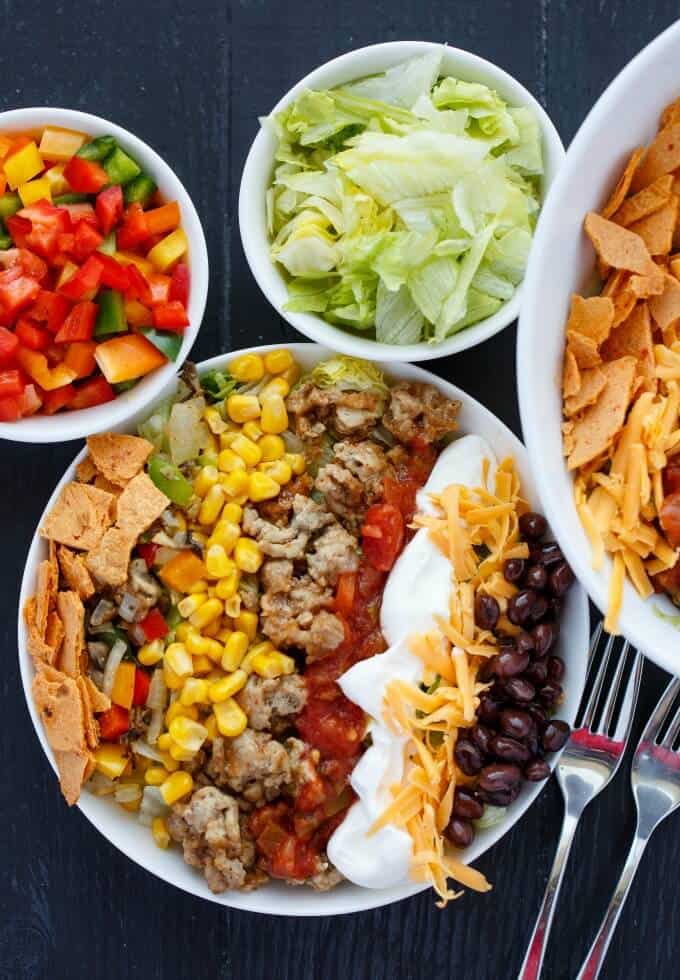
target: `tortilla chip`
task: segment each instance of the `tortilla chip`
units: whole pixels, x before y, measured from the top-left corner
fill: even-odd
[[[110,494],[89,485],[74,482],[66,485],[62,490],[56,503],[48,515],[40,532],[44,537],[80,550],[89,550],[97,544],[105,531],[113,522],[115,498]]]
[[[93,485],[98,488],[112,494],[116,497],[119,496],[122,491],[121,486],[113,483],[105,477],[99,474],[96,475]]]
[[[664,175],[636,194],[626,200],[612,217],[612,221],[627,227],[658,210],[668,201],[673,191],[673,175]]]
[[[659,177],[677,170],[680,166],[680,121],[663,128],[650,145],[632,180],[631,189],[636,192],[649,185]]]
[[[663,332],[670,327],[675,327],[680,319],[680,282],[673,276],[666,274],[665,279],[665,288],[661,295],[653,297],[649,300],[649,308],[655,322]]]
[[[599,368],[595,367],[584,371],[581,375],[581,385],[577,393],[571,397],[565,399],[564,406],[564,412],[567,417],[576,415],[596,401],[607,382],[606,376]]]
[[[60,787],[67,804],[71,806],[78,802],[82,786],[92,773],[94,766],[94,759],[89,750],[85,749],[77,752],[67,752],[55,751],[54,754],[59,774]]]
[[[87,600],[95,594],[95,587],[82,555],[63,546],[59,546],[57,553],[61,572],[69,588],[78,594],[81,599]]]
[[[601,291],[601,295],[610,298],[616,294],[626,283],[630,277],[629,273],[624,270],[614,270],[609,276],[603,286]]]
[[[93,480],[97,473],[97,469],[89,453],[85,458],[78,463],[76,469],[76,478],[78,482],[89,483]]]
[[[41,637],[45,639],[49,613],[54,607],[58,586],[58,567],[55,561],[50,558],[41,562],[38,569],[36,592],[36,608],[35,625]]]
[[[64,627],[64,639],[58,665],[59,669],[66,675],[75,678],[81,673],[82,657],[85,645],[85,636],[84,632],[85,614],[83,604],[77,593],[73,591],[63,591],[57,595],[57,608]]]
[[[572,331],[586,337],[592,338],[598,346],[608,335],[612,326],[614,311],[613,301],[608,297],[598,296],[584,298],[577,294],[573,294],[571,300],[570,314],[566,329],[568,333]]]
[[[659,125],[660,130],[680,122],[680,98],[678,98],[665,107],[661,115]]]
[[[653,351],[653,343],[650,314],[647,304],[638,303],[630,315],[621,325],[614,329],[601,350],[602,356],[605,361],[613,361],[626,356],[631,356],[637,359],[639,373],[647,377],[654,377],[654,371],[655,365]]]
[[[99,742],[99,727],[94,715],[93,707],[90,696],[90,691],[83,676],[79,676],[76,680],[83,706],[85,729],[84,729],[86,741],[90,749],[95,749]]]
[[[126,434],[106,433],[88,437],[87,443],[90,454],[99,473],[108,480],[119,486],[125,486],[141,469],[153,450],[153,445],[146,439]]]
[[[86,560],[87,567],[97,581],[102,585],[106,585],[115,588],[124,584],[127,578],[128,567],[132,548],[137,537],[117,527],[112,527],[107,530],[99,542],[88,554]]]
[[[43,723],[48,741],[53,751],[78,752],[84,748],[84,721],[83,708],[78,688],[74,679],[56,670],[50,668],[41,670],[35,674],[32,684],[32,690],[34,702]]]
[[[28,599],[24,606],[23,613],[27,631],[27,648],[35,663],[44,662],[51,664],[55,663],[59,652],[58,627],[50,619],[57,614],[50,614],[44,635],[38,630],[36,622],[36,599],[34,595]],[[47,638],[51,635],[56,645],[51,645]]]
[[[671,274],[677,279],[680,280],[680,255],[670,256],[669,262],[669,266]]]
[[[64,625],[57,612],[51,611],[48,616],[47,627],[45,637],[45,642],[50,649],[54,651],[53,658],[54,663],[58,660],[60,650],[65,634],[65,630]]]
[[[94,683],[89,676],[83,674],[83,680],[88,690],[89,698],[90,703],[94,712],[99,713],[109,710],[111,706],[110,698],[101,691]]]
[[[677,219],[679,198],[675,195],[671,195],[667,202],[659,209],[631,225],[629,230],[640,236],[645,243],[650,254],[654,256],[670,254],[673,243],[673,236]]]
[[[606,376],[607,382],[596,403],[587,408],[582,416],[575,424],[572,432],[574,444],[568,459],[568,469],[572,470],[587,464],[608,450],[624,423],[636,374],[636,363],[634,357],[623,357],[616,360],[603,363],[601,369]]]
[[[654,269],[650,254],[642,238],[629,230],[592,212],[585,217],[584,227],[599,257],[608,265],[615,269],[623,269],[643,275],[653,274]]]
[[[136,538],[150,527],[153,522],[160,516],[170,503],[169,498],[158,489],[146,473],[140,473],[130,481],[119,497],[117,508],[117,526]]]
[[[565,398],[575,395],[581,387],[581,381],[580,372],[573,351],[567,348],[565,352],[563,378],[563,394]]]
[[[596,342],[591,338],[575,332],[568,332],[567,337],[568,348],[574,356],[577,365],[580,370],[597,366],[601,360]]]
[[[644,154],[644,148],[637,148],[633,152],[627,163],[621,176],[618,181],[610,198],[601,213],[603,218],[610,218],[621,206],[628,193],[636,170]]]
[[[655,295],[660,295],[663,291],[665,286],[663,269],[659,268],[655,274],[643,276],[635,275],[630,276],[627,287],[632,295],[639,299],[645,299]]]

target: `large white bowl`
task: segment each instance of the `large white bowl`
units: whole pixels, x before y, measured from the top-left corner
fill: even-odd
[[[208,282],[208,257],[204,235],[198,214],[183,184],[168,164],[147,144],[125,129],[103,118],[84,112],[62,108],[32,107],[0,112],[0,132],[34,130],[50,125],[78,130],[94,137],[110,134],[133,156],[155,181],[165,199],[180,202],[181,222],[189,241],[187,260],[190,268],[191,281],[187,314],[190,322],[185,331],[178,357],[140,380],[132,389],[117,396],[115,400],[92,408],[63,412],[50,416],[37,415],[10,423],[0,423],[0,438],[19,442],[54,443],[79,438],[117,426],[133,416],[144,406],[149,404],[168,383],[187,356],[198,334],[206,305]]]
[[[199,872],[185,864],[177,850],[160,851],[154,843],[149,830],[111,801],[83,792],[78,806],[98,830],[126,855],[163,880],[197,896],[224,906],[271,914],[306,916],[349,913],[379,907],[415,894],[427,886],[410,884],[383,890],[371,890],[345,883],[324,894],[272,882],[251,893],[229,892],[214,896]],[[510,454],[515,457],[526,497],[534,504],[537,499],[525,449],[508,428],[479,403],[454,386],[415,366],[393,363],[380,365],[390,378],[432,382],[449,398],[461,399],[460,433],[476,433],[485,438],[501,459]],[[560,706],[559,716],[572,723],[579,703],[586,672],[588,640],[588,608],[585,593],[576,584],[569,593],[563,616],[558,651],[567,663],[565,702]],[[465,860],[474,861],[508,832],[539,794],[544,783],[527,783],[502,824],[478,834],[474,843],[464,854]],[[20,669],[27,704],[37,735],[54,770],[53,758],[30,694],[33,668],[26,646],[26,630],[20,613],[18,633]],[[37,567],[47,554],[46,543],[36,533],[28,554],[20,595],[20,610],[35,588]],[[303,367],[309,368],[331,352],[315,345],[291,343],[288,347]],[[52,507],[63,485],[75,478],[75,465],[86,454],[84,449],[68,468],[48,501],[45,513]],[[199,364],[199,371],[224,367],[234,354],[225,354]],[[144,411],[129,421],[128,430],[145,417]],[[263,352],[276,348],[271,346],[250,348],[248,352]],[[167,385],[162,398],[172,392],[174,382]]]
[[[516,319],[520,308],[522,285],[517,288],[512,298],[493,315],[436,344],[421,343],[409,345],[383,344],[330,324],[316,314],[287,312],[284,307],[288,299],[286,283],[280,268],[272,262],[266,226],[265,196],[272,178],[277,140],[270,130],[260,129],[249,152],[242,175],[239,199],[239,227],[246,258],[253,274],[264,294],[280,315],[303,334],[315,341],[351,355],[373,359],[404,361],[421,361],[445,356],[470,348],[493,336]],[[327,89],[370,75],[380,73],[406,59],[443,48],[442,73],[485,84],[495,89],[510,105],[530,107],[538,119],[541,130],[545,170],[541,187],[542,196],[547,193],[564,158],[564,147],[556,130],[546,112],[526,88],[499,67],[467,51],[423,41],[398,41],[369,46],[349,52],[317,68],[293,86],[273,108],[272,113],[281,111],[307,89]]]
[[[562,456],[561,421],[561,377],[566,323],[571,293],[587,290],[594,270],[595,254],[582,229],[586,212],[602,208],[633,149],[648,142],[656,135],[661,109],[680,94],[680,22],[672,26],[636,56],[605,91],[587,117],[568,150],[566,161],[544,206],[525,279],[517,349],[518,390],[523,431],[543,509],[575,573],[600,609],[606,611],[611,564],[608,560],[598,573],[590,567],[591,549],[573,504],[573,481]],[[653,613],[659,603],[669,612],[674,608],[665,597],[642,601],[632,586],[626,582],[619,624],[624,635],[647,656],[672,673],[680,673],[677,631]]]

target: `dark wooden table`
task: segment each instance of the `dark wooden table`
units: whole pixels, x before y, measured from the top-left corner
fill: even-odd
[[[9,1],[2,7],[2,109],[43,104],[85,109],[121,123],[155,147],[175,168],[191,194],[204,224],[212,268],[206,318],[193,354],[198,359],[248,344],[298,338],[268,306],[248,271],[239,241],[236,202],[242,164],[261,115],[299,78],[320,63],[351,48],[380,41],[414,38],[447,41],[495,61],[525,84],[547,108],[567,144],[596,98],[629,59],[678,15],[678,0],[480,0],[412,3],[237,0],[131,0],[27,4]],[[478,864],[495,885],[489,896],[469,895],[440,913],[429,894],[365,915],[315,920],[277,919],[230,911],[172,890],[116,852],[76,810],[68,811],[33,732],[21,692],[15,650],[18,585],[31,535],[51,489],[80,445],[28,446],[2,445],[2,524],[4,531],[0,596],[3,662],[0,683],[0,977],[15,980],[202,978],[387,980],[425,977],[503,980],[516,976],[545,884],[561,819],[560,791],[551,783],[521,823]],[[633,811],[627,775],[623,772],[582,821],[557,917],[545,975],[553,980],[574,977],[611,892],[632,831]],[[680,847],[679,818],[662,825],[649,848],[616,933],[604,971],[607,980],[677,977],[680,957],[680,905],[676,900]],[[429,366],[475,395],[519,433],[514,364],[515,327],[476,349]],[[661,672],[647,665],[638,717],[648,713],[664,682]]]

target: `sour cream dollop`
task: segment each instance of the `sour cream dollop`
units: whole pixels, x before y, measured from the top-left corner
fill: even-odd
[[[432,542],[426,529],[421,529],[408,544],[393,567],[386,584],[381,607],[381,629],[390,647],[386,652],[357,663],[342,675],[338,682],[345,695],[368,714],[372,744],[352,772],[351,783],[358,798],[330,839],[327,847],[329,859],[349,881],[367,888],[388,888],[408,881],[412,846],[411,837],[404,831],[389,824],[369,837],[368,830],[393,799],[389,787],[403,780],[405,738],[394,734],[382,721],[382,706],[387,686],[394,678],[418,683],[423,677],[423,663],[408,648],[408,636],[433,629],[437,614],[447,618],[453,573],[451,564]],[[440,492],[453,483],[473,487],[481,485],[485,459],[489,464],[489,479],[492,484],[496,461],[492,448],[480,437],[471,434],[455,441],[441,453],[427,482],[417,495],[417,511],[431,514],[435,508],[427,495]]]

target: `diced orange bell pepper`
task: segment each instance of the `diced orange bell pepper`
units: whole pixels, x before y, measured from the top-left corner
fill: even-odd
[[[47,357],[41,353],[20,346],[16,353],[16,359],[25,372],[44,390],[50,391],[71,383],[77,376],[75,372],[64,364],[57,364],[54,368],[49,367]]]
[[[110,697],[112,702],[124,708],[129,709],[132,705],[134,694],[136,668],[134,663],[130,661],[122,661],[117,668]]]
[[[167,587],[183,593],[188,593],[193,586],[208,574],[204,564],[192,550],[184,550],[165,563],[158,574]]]
[[[86,134],[54,127],[47,127],[43,132],[39,148],[42,158],[52,161],[66,162],[76,153],[85,142],[87,138]]]
[[[142,377],[167,362],[166,358],[153,344],[140,334],[130,334],[116,337],[97,345],[95,356],[96,362],[109,383],[114,384]]]
[[[82,341],[69,344],[63,362],[67,367],[76,372],[77,378],[80,379],[87,377],[94,371],[96,366],[95,357],[96,343],[93,341]]]
[[[126,319],[130,327],[150,326],[153,322],[152,312],[149,309],[137,300],[127,300],[124,305],[124,311]]]
[[[145,216],[150,235],[162,234],[173,230],[179,226],[180,220],[180,209],[177,201],[172,201],[160,207],[146,211]]]

